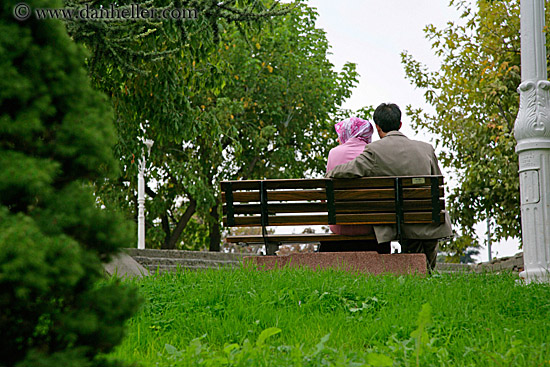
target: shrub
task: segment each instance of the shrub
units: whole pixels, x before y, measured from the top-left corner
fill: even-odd
[[[97,207],[89,183],[111,174],[117,165],[110,148],[114,144],[113,115],[104,95],[92,89],[84,68],[84,50],[73,42],[67,34],[63,24],[56,20],[39,21],[33,18],[19,23],[13,16],[13,8],[18,1],[3,1],[0,8],[0,327],[2,338],[0,345],[0,366],[87,366],[104,365],[101,356],[120,342],[124,333],[124,323],[137,310],[138,298],[136,290],[113,281],[100,281],[103,276],[101,260],[107,260],[118,248],[132,244],[132,227],[120,216]],[[26,2],[33,8],[61,8],[61,2],[37,0]]]

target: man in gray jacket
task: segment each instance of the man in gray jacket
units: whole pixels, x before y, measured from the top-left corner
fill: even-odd
[[[430,144],[409,139],[399,131],[401,127],[401,112],[397,104],[388,104],[382,103],[375,111],[373,117],[380,140],[367,144],[363,152],[354,160],[336,167],[325,176],[329,178],[347,178],[388,176],[442,175],[433,148]],[[407,224],[403,226],[403,240],[401,244],[403,253],[426,253],[428,269],[434,269],[436,262],[438,239],[452,236],[452,231],[448,215],[445,213],[445,222],[439,225],[433,224]],[[373,226],[378,244],[398,239],[395,226]]]

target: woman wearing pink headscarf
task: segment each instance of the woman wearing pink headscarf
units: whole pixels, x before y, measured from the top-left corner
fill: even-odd
[[[330,150],[327,163],[327,172],[331,170],[338,165],[346,163],[352,160],[362,153],[366,145],[371,142],[374,129],[370,122],[357,117],[352,117],[335,124],[335,129],[337,133],[340,145]],[[320,251],[377,251],[381,253],[390,253],[390,246],[379,247],[376,242],[370,243],[367,241],[351,241],[355,243],[347,242],[340,244],[324,242],[321,245]],[[370,225],[330,225],[330,229],[333,233],[345,235],[354,235],[369,234],[373,233],[373,227]]]
[[[338,138],[339,145],[334,148],[329,152],[327,164],[327,173],[338,165],[346,163],[352,160],[362,153],[366,145],[371,142],[374,129],[370,122],[357,117],[352,117],[335,124],[335,128]],[[369,234],[373,232],[372,226],[368,225],[330,225],[330,228],[333,233],[345,235],[352,235]]]
[[[362,153],[366,145],[371,142],[374,129],[370,122],[356,117],[351,117],[351,118],[338,122],[335,127],[340,145],[332,149],[329,153],[327,165],[327,172],[331,170],[338,165],[349,162]]]

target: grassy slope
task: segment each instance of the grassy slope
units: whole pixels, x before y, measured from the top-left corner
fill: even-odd
[[[550,285],[517,286],[513,275],[469,275],[459,274],[425,278],[413,277],[372,277],[335,271],[288,270],[268,272],[249,270],[222,270],[182,272],[144,279],[138,283],[146,302],[140,313],[131,320],[128,337],[113,355],[128,361],[140,361],[142,365],[213,365],[319,365],[325,362],[335,365],[393,365],[476,366],[481,365],[550,366]],[[270,327],[280,328],[281,332],[268,338],[265,344],[256,342],[262,331],[268,329],[262,337],[278,331]],[[419,317],[423,304],[431,305],[431,316],[428,309]],[[224,346],[236,343],[224,351]]]

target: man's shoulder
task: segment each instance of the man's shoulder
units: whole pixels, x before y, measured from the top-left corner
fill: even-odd
[[[418,140],[409,139],[410,142],[417,145],[426,148],[424,149],[428,149],[433,150],[434,149],[432,145],[429,143]]]
[[[390,131],[386,136],[386,137],[375,142],[371,143],[371,145],[378,143],[382,145],[391,144],[391,145],[395,144],[395,140],[399,140],[399,144],[412,145],[423,148],[423,149],[427,149],[434,150],[433,146],[429,143],[424,142],[419,140],[411,139],[399,131]]]

